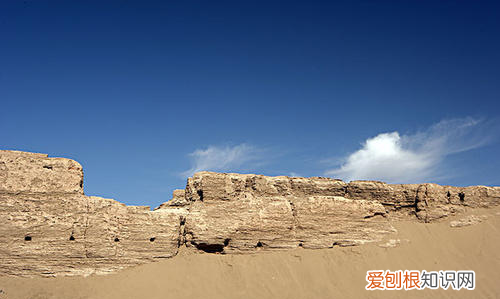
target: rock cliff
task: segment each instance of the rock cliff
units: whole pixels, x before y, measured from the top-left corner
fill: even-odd
[[[177,252],[179,245],[179,234],[181,211],[173,209],[163,209],[152,213],[148,207],[125,206],[115,200],[83,195],[83,168],[75,161],[59,158],[49,158],[45,155],[11,151],[0,151],[0,273],[10,275],[85,275],[93,273],[104,273],[156,259],[174,256]]]
[[[337,246],[351,246],[381,240],[384,235],[395,232],[390,220],[403,218],[424,222],[432,222],[470,208],[491,206],[500,204],[500,188],[480,186],[468,187],[455,187],[426,184],[396,185],[372,181],[356,181],[348,183],[335,179],[315,177],[311,178],[267,177],[262,175],[200,172],[188,179],[185,190],[175,190],[172,200],[151,211],[149,207],[124,205],[114,200],[84,195],[82,166],[75,161],[62,158],[50,158],[46,155],[13,151],[0,151],[0,274],[24,276],[86,275],[112,272],[122,268],[176,255],[181,245],[205,252],[238,253],[301,247],[308,248],[325,248]]]

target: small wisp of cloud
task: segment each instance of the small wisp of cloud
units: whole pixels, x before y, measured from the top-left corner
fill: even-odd
[[[247,144],[241,144],[233,146],[209,146],[204,149],[198,149],[189,154],[192,164],[191,168],[181,173],[182,177],[190,176],[199,171],[236,171],[241,170],[250,163],[254,161],[258,161],[260,157],[261,151],[255,147]]]
[[[491,136],[484,131],[483,121],[471,118],[444,120],[417,134],[403,135],[397,132],[382,133],[365,141],[360,149],[347,156],[339,167],[325,171],[325,175],[339,177],[345,180],[380,180],[392,183],[413,183],[435,179],[442,174],[439,169],[444,159],[449,155],[474,149],[483,146],[489,142]]]

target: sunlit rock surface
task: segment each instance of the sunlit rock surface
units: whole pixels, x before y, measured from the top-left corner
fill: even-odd
[[[483,186],[463,187],[440,186],[435,184],[389,184],[373,181],[356,181],[348,183],[335,179],[316,177],[311,178],[267,177],[263,175],[201,172],[188,179],[185,190],[174,190],[172,199],[152,211],[146,206],[126,206],[115,200],[83,195],[83,172],[80,164],[70,159],[50,158],[46,155],[14,151],[0,151],[0,273],[4,275],[29,276],[82,275],[109,273],[126,267],[175,256],[182,245],[197,251],[226,254],[295,248],[326,248],[338,246],[354,246],[381,240],[384,235],[394,232],[391,222],[397,219],[430,222],[461,212],[468,208],[487,207],[500,204],[500,188]]]

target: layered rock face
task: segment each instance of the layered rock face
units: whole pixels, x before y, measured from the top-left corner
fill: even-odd
[[[463,187],[443,186],[429,183],[423,184],[387,184],[382,182],[370,181],[354,181],[347,184],[346,197],[356,199],[365,199],[376,200],[385,206],[387,211],[397,215],[403,214],[415,215],[418,220],[425,222],[431,222],[462,211],[467,207],[475,208],[492,206],[500,204],[500,187],[473,186],[467,187]]]
[[[345,182],[327,178],[297,178],[205,172],[200,172],[189,178],[185,190],[175,190],[172,200],[151,211],[148,207],[126,206],[114,200],[84,195],[82,167],[76,161],[60,158],[50,158],[46,155],[12,151],[0,151],[0,274],[25,276],[84,275],[95,273],[108,273],[122,268],[176,255],[180,246],[187,246],[197,251],[229,253],[302,247],[307,248],[322,248],[357,245],[380,240],[384,235],[394,231],[390,219],[403,218],[424,222],[431,222],[471,207],[487,207],[500,204],[500,188],[479,186],[462,188],[431,184],[393,185],[370,181]]]
[[[184,230],[186,243],[203,250],[229,252],[250,250],[261,247],[270,248],[291,248],[299,246],[307,248],[321,248],[362,244],[366,242],[377,241],[385,234],[393,231],[388,218],[403,218],[429,222],[463,211],[467,207],[486,207],[500,204],[500,188],[479,186],[461,188],[431,184],[389,184],[373,181],[355,181],[348,183],[338,180],[318,177],[310,178],[270,177],[259,175],[230,174],[207,172],[200,172],[188,179],[185,195],[185,199],[190,202],[189,212]]]
[[[81,165],[77,162],[69,159],[59,158],[48,158],[48,155],[44,154],[14,151],[0,151],[0,193],[17,193],[21,192],[30,193],[48,193],[55,194],[59,193],[74,194],[83,194],[83,171]]]
[[[10,151],[0,151],[0,273],[10,275],[85,275],[93,273],[105,273],[158,258],[174,256],[178,251],[181,211],[165,209],[153,212],[147,207],[126,206],[114,200],[83,195],[83,176],[82,167],[75,161],[59,158],[49,158],[45,155]]]
[[[185,195],[187,200],[191,202],[184,230],[186,243],[206,251],[222,251],[227,252],[255,250],[261,248],[273,249],[294,248],[301,246],[307,248],[327,248],[336,245],[344,246],[361,244],[366,242],[379,240],[383,235],[394,230],[386,218],[386,211],[382,204],[376,201],[348,199],[340,196],[345,195],[345,184],[341,181],[322,178],[314,178],[310,179],[281,177],[268,177],[256,175],[231,174],[200,172],[189,178]]]

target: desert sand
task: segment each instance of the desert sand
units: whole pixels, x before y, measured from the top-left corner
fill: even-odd
[[[498,250],[500,243],[500,206],[489,209],[475,209],[436,223],[418,223],[410,221],[395,222],[398,233],[389,236],[382,243],[348,247],[336,247],[329,249],[301,249],[243,254],[222,254],[200,253],[188,248],[182,248],[180,254],[172,258],[123,270],[114,274],[83,277],[32,278],[0,277],[0,299],[97,298],[101,299],[110,298],[269,298],[500,298],[500,254]],[[404,270],[474,270],[476,274],[476,290],[452,290],[366,291],[366,271],[375,269]],[[468,215],[486,216],[483,222],[466,226],[451,227],[449,223],[462,219]],[[392,238],[400,241],[396,247],[380,247]]]

